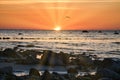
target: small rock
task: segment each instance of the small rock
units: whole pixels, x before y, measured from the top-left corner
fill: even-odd
[[[42,76],[42,79],[40,80],[51,80],[51,76],[52,77],[48,70],[45,70],[45,71]]]
[[[33,68],[31,68],[29,74],[29,76],[36,76],[40,77],[40,74],[38,70]]]
[[[73,74],[78,74],[78,73],[77,69],[71,68],[70,67],[67,71],[68,73]]]

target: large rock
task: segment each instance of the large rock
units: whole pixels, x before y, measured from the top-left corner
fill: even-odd
[[[29,74],[29,76],[36,76],[40,77],[40,74],[38,70],[33,68],[31,68]]]
[[[103,68],[105,69],[101,69],[97,70],[96,76],[99,78],[101,78],[105,77],[110,78],[114,80],[119,80],[120,79],[120,75],[117,73],[109,69]]]
[[[100,68],[106,68],[116,72],[120,74],[120,60],[119,59],[109,58],[105,58],[100,65],[99,69]]]
[[[65,65],[67,60],[69,59],[65,58],[66,54],[61,54],[63,53],[58,54],[48,50],[49,51],[44,51],[44,53],[41,59],[41,63],[42,65],[53,66],[61,66]],[[64,56],[64,57],[63,58],[63,56]]]
[[[0,68],[0,73],[11,74],[13,73],[13,68],[10,66],[6,67]]]
[[[14,50],[10,48],[6,48],[3,52],[4,56],[7,57],[18,57],[16,54],[15,50]]]

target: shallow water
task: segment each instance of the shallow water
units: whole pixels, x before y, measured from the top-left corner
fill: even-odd
[[[56,52],[62,51],[67,53],[74,52],[76,54],[86,52],[93,54],[98,54],[99,57],[115,57],[120,58],[120,36],[120,31],[117,31],[119,34],[114,34],[115,31],[104,31],[100,32],[96,31],[90,31],[87,33],[80,31],[48,31],[30,30],[0,30],[0,49],[10,48],[14,47],[18,45],[22,45],[25,47],[18,47],[21,49],[28,49],[45,50],[52,50]],[[35,45],[31,47],[30,47],[26,45]],[[7,38],[9,39],[6,39]]]

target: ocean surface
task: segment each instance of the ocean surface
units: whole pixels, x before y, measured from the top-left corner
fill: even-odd
[[[97,56],[102,58],[109,57],[120,58],[120,30],[116,31],[87,31],[89,32],[76,30],[72,31],[57,31],[37,30],[0,30],[0,49],[2,50],[6,48],[13,48],[17,46],[18,46],[19,49],[25,49],[42,50],[52,50],[56,52],[58,52],[62,51],[66,53],[71,53],[80,54],[84,52],[91,54],[95,54],[99,55]]]

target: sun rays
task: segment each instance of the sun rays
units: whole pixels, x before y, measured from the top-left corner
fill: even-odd
[[[117,24],[119,27],[119,22],[120,16],[119,18],[120,11],[119,0],[100,0],[91,0],[93,1],[85,0],[20,0],[22,1],[14,0],[1,0],[0,3],[1,7],[0,8],[0,28],[20,29],[34,29],[55,30],[54,26],[58,24],[62,27],[62,30],[88,29],[118,29]],[[104,27],[100,27],[102,26],[106,26],[106,28]],[[110,16],[112,17],[109,17]]]

